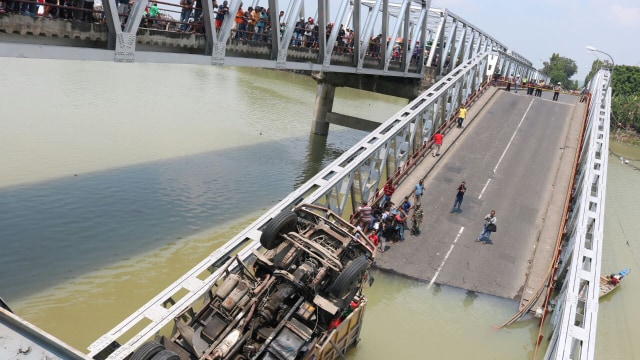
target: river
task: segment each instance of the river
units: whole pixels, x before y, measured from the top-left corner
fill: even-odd
[[[316,86],[311,77],[259,69],[147,64],[133,64],[15,59],[0,59],[5,72],[0,77],[0,97],[2,101],[2,131],[0,135],[0,294],[23,317],[82,351],[102,335],[348,148],[365,134],[332,125],[328,138],[309,136]],[[517,309],[516,301],[439,286],[427,289],[427,285],[376,271],[374,286],[366,289],[369,302],[360,345],[348,355],[350,359],[431,358],[520,359],[531,358],[538,329],[536,319],[524,320],[505,330],[495,331],[492,327],[510,317]],[[612,156],[609,176],[603,269],[605,274],[626,266],[635,267],[640,247],[636,234],[640,233],[638,173]],[[637,303],[640,279],[632,273],[621,289],[600,304],[597,358],[640,359],[640,346],[630,340],[639,329]],[[349,89],[337,89],[334,111],[378,121],[386,120],[406,104],[406,100]]]

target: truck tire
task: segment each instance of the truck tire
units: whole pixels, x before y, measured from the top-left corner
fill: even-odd
[[[278,234],[291,232],[296,230],[297,218],[297,214],[290,210],[284,210],[278,214],[270,221],[266,225],[260,238],[260,242],[263,247],[268,250],[275,249],[283,240]]]
[[[149,341],[138,348],[129,360],[151,360],[154,356],[166,348],[163,345],[155,341]]]
[[[369,266],[369,263],[365,255],[355,259],[348,264],[340,274],[329,289],[329,293],[337,298],[341,298],[348,294],[361,278],[363,274]]]
[[[169,350],[162,350],[154,356],[151,360],[180,360],[180,357],[175,353]]]

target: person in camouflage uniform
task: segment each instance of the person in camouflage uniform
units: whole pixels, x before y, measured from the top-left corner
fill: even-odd
[[[411,234],[414,235],[419,235],[421,231],[420,231],[419,227],[423,219],[424,214],[420,204],[417,204],[412,215],[412,221]]]

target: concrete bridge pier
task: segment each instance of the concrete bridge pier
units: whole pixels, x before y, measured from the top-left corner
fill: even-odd
[[[317,90],[314,108],[314,115],[312,127],[312,134],[328,136],[329,124],[327,120],[327,116],[332,110],[336,87],[330,83],[319,80],[317,84]]]
[[[404,98],[411,100],[417,97],[424,85],[428,88],[433,80],[431,76],[427,76],[423,79],[417,78],[397,78],[386,76],[367,75],[343,73],[331,73],[317,72],[310,75],[317,81],[317,88],[312,129],[312,134],[327,136],[330,123],[346,127],[369,132],[375,130],[381,123],[353,116],[333,112],[332,110],[336,87],[346,87],[389,95]],[[426,75],[433,75],[430,71]],[[425,81],[430,84],[423,84]]]

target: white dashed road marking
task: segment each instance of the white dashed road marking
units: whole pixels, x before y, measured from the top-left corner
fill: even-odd
[[[464,230],[464,227],[461,227],[454,241],[449,250],[446,254],[440,266],[433,277],[429,284],[427,288],[428,289],[432,286],[438,276],[446,261],[450,255],[457,241],[460,237]]]

